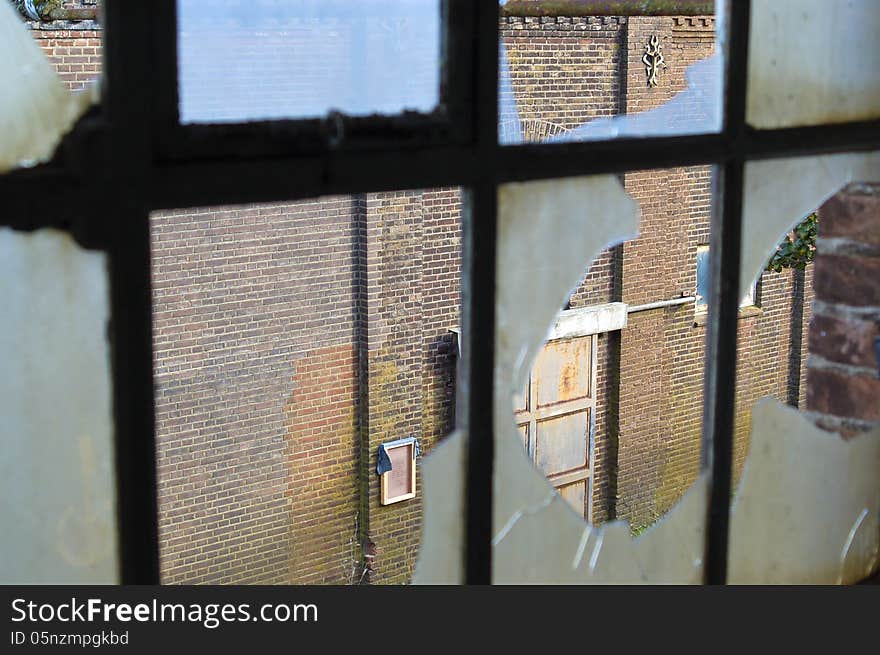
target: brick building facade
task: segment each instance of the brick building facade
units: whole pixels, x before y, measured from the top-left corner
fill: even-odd
[[[458,189],[430,189],[267,205],[161,211],[152,217],[156,398],[162,581],[170,583],[404,583],[410,578],[419,546],[421,499],[383,507],[378,503],[377,448],[383,442],[414,435],[427,453],[454,424],[455,342],[451,329],[458,327],[462,199]],[[624,517],[639,531],[667,511],[695,478],[699,468],[705,330],[692,302],[629,313],[627,328],[596,335],[596,385],[590,513],[594,523]],[[599,116],[639,112],[659,106],[685,87],[684,70],[714,50],[713,17],[505,17],[501,23],[516,106],[528,136],[561,134]],[[630,309],[695,293],[697,247],[708,243],[712,172],[705,167],[628,173],[623,184],[642,207],[641,236],[599,256],[569,301],[572,309],[614,302],[625,302]],[[805,354],[812,271],[763,274],[754,306],[740,316],[736,464],[738,474],[747,453],[748,412],[755,399],[769,394],[797,405],[804,400]],[[75,89],[100,71],[100,28],[93,23],[32,23],[34,34],[66,81]],[[658,87],[647,87],[641,61],[647,37],[658,35],[668,64]],[[364,553],[376,551],[372,571],[363,571]]]

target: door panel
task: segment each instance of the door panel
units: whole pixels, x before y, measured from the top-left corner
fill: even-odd
[[[584,518],[588,516],[590,469],[591,420],[595,405],[593,390],[595,383],[595,336],[586,336],[549,341],[539,354],[521,398],[516,398],[514,411],[525,449],[536,466],[544,473],[566,501]]]
[[[535,386],[536,408],[541,408],[556,403],[585,398],[590,396],[592,337],[582,337],[548,342],[538,357],[532,373]]]
[[[582,516],[586,516],[586,499],[587,481],[585,480],[580,482],[561,487],[558,490],[562,498],[571,505],[574,510]]]
[[[535,450],[535,456],[538,467],[548,476],[587,467],[589,443],[589,409],[584,412],[579,412],[537,422]]]

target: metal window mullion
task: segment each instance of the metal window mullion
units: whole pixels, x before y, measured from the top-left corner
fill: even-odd
[[[711,483],[707,523],[705,568],[704,575],[706,584],[726,584],[727,570],[734,430],[738,316],[744,165],[748,153],[747,128],[745,122],[750,6],[750,0],[738,0],[730,3],[728,35],[729,43],[725,74],[725,115],[724,136],[728,140],[731,154],[715,174],[714,204],[710,245],[710,287],[703,428],[703,467],[711,469]]]
[[[152,350],[149,202],[152,167],[151,111],[153,75],[151,51],[151,3],[105,0],[103,112],[108,134],[104,164],[99,170],[105,186],[96,206],[97,219],[107,234],[111,289],[111,315],[109,333],[111,340],[120,575],[123,584],[159,584],[159,560]]]
[[[475,153],[482,176],[466,191],[467,209],[464,222],[462,314],[467,361],[465,374],[469,391],[467,407],[467,452],[464,562],[466,584],[492,584],[491,550],[493,510],[494,428],[493,422],[494,402],[495,293],[496,269],[497,195],[494,171],[498,141],[498,4],[495,0],[473,3],[475,33],[472,42],[475,49],[475,72],[473,81]]]

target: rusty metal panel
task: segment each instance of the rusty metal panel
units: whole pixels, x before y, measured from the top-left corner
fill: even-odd
[[[538,357],[532,375],[536,390],[536,407],[541,408],[545,406],[588,397],[590,395],[592,340],[591,336],[548,342]]]

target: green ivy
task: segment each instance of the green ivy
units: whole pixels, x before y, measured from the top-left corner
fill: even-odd
[[[777,246],[777,250],[770,259],[765,269],[778,273],[787,268],[799,270],[804,270],[808,264],[814,260],[816,248],[816,241],[818,226],[818,215],[814,212],[809,215],[787,235],[783,241]]]

